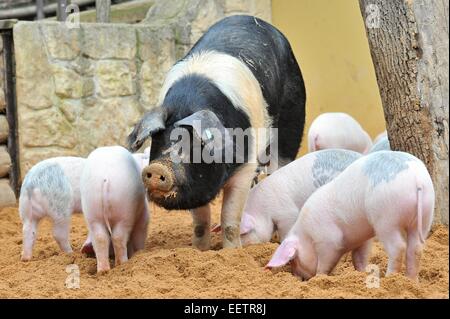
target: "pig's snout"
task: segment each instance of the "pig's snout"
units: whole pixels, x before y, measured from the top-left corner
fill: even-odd
[[[159,163],[152,163],[144,169],[142,175],[144,183],[149,192],[157,191],[166,193],[171,191],[174,185],[175,178],[172,169],[166,165]]]

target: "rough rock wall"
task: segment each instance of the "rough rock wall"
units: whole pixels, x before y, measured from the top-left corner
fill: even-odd
[[[68,29],[62,24],[55,22],[38,23],[34,22],[21,22],[14,27],[14,36],[16,55],[17,96],[20,152],[22,178],[32,165],[46,158],[57,156],[85,156],[96,147],[120,144],[124,144],[128,133],[144,111],[152,107],[153,83],[155,79],[159,79],[175,61],[173,34],[168,28],[151,28],[144,26],[93,24],[82,24],[79,29]]]
[[[169,69],[213,23],[228,15],[237,14],[254,14],[271,21],[271,0],[159,0],[150,10],[145,21],[140,24],[83,24],[77,29],[68,29],[65,25],[55,22],[20,22],[14,26],[14,37],[16,57],[17,97],[20,154],[22,179],[34,164],[44,159],[57,156],[86,156],[97,147],[112,145],[123,145],[132,127],[144,112],[154,107],[166,73]]]
[[[177,51],[177,58],[181,58],[186,52],[208,29],[214,23],[227,16],[242,14],[248,14],[257,16],[270,23],[272,17],[271,0],[157,0],[146,16],[142,23],[153,25],[170,25],[173,29],[176,37]]]

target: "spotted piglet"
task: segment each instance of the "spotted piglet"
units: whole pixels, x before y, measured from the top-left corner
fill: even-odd
[[[269,242],[276,230],[281,240],[283,240],[295,222],[301,209],[306,201],[316,190],[332,180],[353,162],[363,156],[356,152],[345,150],[329,149],[308,154],[278,170],[251,189],[245,206],[240,225],[241,241],[243,245],[255,244]],[[216,227],[212,231],[218,231],[221,227]]]
[[[418,159],[410,154],[399,152],[381,151],[363,157],[352,164],[334,180],[316,191],[305,203],[295,224],[268,264],[267,268],[280,267],[291,261],[293,273],[307,280],[317,274],[329,274],[334,268],[344,254],[351,251],[355,268],[360,271],[365,271],[371,246],[371,239],[376,236],[383,245],[389,257],[387,275],[400,272],[402,264],[403,256],[406,251],[406,268],[407,276],[417,281],[422,248],[431,226],[433,217],[435,194],[431,178],[424,164]]]
[[[81,199],[83,211],[89,230],[90,235],[97,260],[97,272],[104,272],[110,270],[109,257],[109,250],[111,240],[114,252],[116,265],[124,263],[132,256],[134,252],[143,249],[147,235],[147,228],[149,220],[149,212],[143,183],[141,177],[141,168],[131,153],[121,147],[105,147],[93,151],[88,158],[81,177]]]
[[[19,201],[19,212],[23,225],[23,238],[22,261],[29,261],[32,257],[32,252],[37,233],[37,227],[40,220],[45,217],[49,217],[53,222],[53,235],[61,250],[67,253],[71,253],[72,249],[69,240],[69,236],[71,217],[72,213],[81,213],[80,185],[79,184],[81,174],[85,163],[85,159],[76,157],[60,157],[45,160],[32,167],[25,177],[22,186]]]

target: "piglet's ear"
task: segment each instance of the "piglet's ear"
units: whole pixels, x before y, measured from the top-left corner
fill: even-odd
[[[233,143],[233,142],[227,129],[226,129],[221,121],[214,112],[207,110],[203,110],[193,114],[190,116],[179,121],[174,124],[175,127],[192,127],[193,131],[197,138],[206,143],[213,141],[211,146],[220,149],[226,148],[228,144]],[[220,137],[215,135],[220,132]]]
[[[221,225],[219,224],[214,225],[211,229],[211,232],[214,233],[220,233],[222,229],[221,230]]]
[[[165,123],[168,116],[166,108],[158,107],[145,114],[139,123],[136,124],[133,131],[128,138],[128,147],[131,152],[135,152],[142,147],[142,146],[147,139],[156,133],[165,129]]]
[[[294,258],[296,254],[298,245],[298,241],[296,238],[288,237],[282,243],[275,252],[271,259],[265,268],[268,269],[280,267],[284,266]]]
[[[247,234],[253,230],[254,230],[255,226],[255,221],[253,217],[251,215],[244,213],[242,216],[240,227],[240,235],[244,235]]]

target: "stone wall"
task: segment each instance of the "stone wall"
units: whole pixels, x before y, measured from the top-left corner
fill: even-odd
[[[6,114],[5,85],[5,74],[3,50],[3,41],[0,35],[0,209],[7,206],[13,206],[16,202],[15,196],[9,182],[9,175],[11,167],[11,158],[7,150],[7,146],[9,131],[8,120],[7,122]]]
[[[226,16],[234,14],[253,14],[270,21],[271,0],[157,0],[141,24],[83,24],[77,29],[67,29],[64,24],[53,22],[21,22],[15,25],[14,30],[16,69],[16,78],[20,155],[20,165],[22,178],[34,164],[44,159],[56,156],[86,156],[96,147],[124,144],[132,127],[145,111],[154,107],[166,73],[173,64],[184,54],[209,26]]]
[[[177,58],[181,58],[185,53],[208,29],[214,23],[227,16],[242,14],[248,14],[257,16],[270,23],[272,17],[271,0],[160,0],[155,2],[154,6],[150,9],[146,17],[142,22],[151,25],[171,25],[176,36],[177,52]]]

